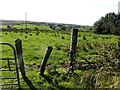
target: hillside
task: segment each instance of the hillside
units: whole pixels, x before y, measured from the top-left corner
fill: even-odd
[[[27,21],[27,28],[30,29],[36,29],[34,28],[38,29],[42,29],[45,30],[43,29],[48,30],[46,29],[51,30],[49,29],[56,30],[69,30],[74,28],[78,28],[80,30],[87,31],[91,31],[92,27],[93,26],[86,26],[82,25],[70,24],[56,23],[45,22],[41,22]],[[12,27],[11,28],[21,29],[25,29],[26,28],[26,24],[25,26],[26,22],[25,21],[21,21],[15,20],[17,21],[13,20],[1,20],[2,24],[1,22],[2,25],[0,25],[0,28],[4,29],[8,29],[7,28],[8,25]]]

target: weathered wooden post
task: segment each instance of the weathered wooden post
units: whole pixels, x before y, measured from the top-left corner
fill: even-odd
[[[53,48],[50,46],[49,45],[47,49],[46,50],[46,54],[45,52],[44,57],[41,64],[40,69],[40,74],[43,75],[44,73],[46,64],[49,57],[51,53]]]
[[[74,69],[73,68],[75,63],[76,55],[77,41],[78,29],[73,29],[71,33],[71,38],[70,51],[70,55],[69,53],[70,59],[70,67],[73,67],[68,69]],[[72,70],[70,70],[70,71],[71,71]]]
[[[22,53],[22,40],[18,39],[15,41],[15,43],[17,54],[18,59],[21,73],[23,78],[27,77],[26,76],[24,65],[24,63]]]

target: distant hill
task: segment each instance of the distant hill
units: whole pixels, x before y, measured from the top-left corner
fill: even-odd
[[[73,28],[78,28],[76,29],[82,30],[87,28],[91,28],[91,26],[86,26],[73,24],[69,24],[59,23],[45,22],[39,22],[31,21],[27,21],[27,25],[28,24],[42,25],[47,26],[54,30],[69,30]],[[16,25],[25,24],[26,22],[21,20],[0,20],[0,21],[2,24],[3,25]],[[81,28],[82,28],[82,29],[81,29]]]
[[[8,24],[6,25],[13,24],[21,24],[25,23],[25,21],[19,20],[0,20],[3,25]],[[26,21],[29,23],[35,23],[37,22],[30,21]]]

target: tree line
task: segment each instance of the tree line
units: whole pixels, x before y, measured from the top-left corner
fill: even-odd
[[[116,14],[113,12],[112,13],[108,13],[103,17],[101,17],[98,21],[97,20],[94,24],[95,33],[100,34],[111,34],[120,35],[120,13]]]

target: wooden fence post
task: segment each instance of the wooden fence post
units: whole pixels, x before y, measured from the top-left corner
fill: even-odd
[[[45,54],[44,53],[44,57],[41,64],[40,69],[40,74],[44,74],[46,64],[51,52],[52,52],[52,49],[54,49],[50,46],[48,46],[48,47]]]
[[[27,77],[26,76],[24,65],[24,63],[22,53],[22,40],[18,39],[15,41],[15,43],[17,54],[18,59],[21,73],[23,78]]]
[[[71,33],[71,38],[70,51],[70,55],[69,53],[70,59],[70,67],[73,67],[75,63],[76,55],[77,41],[78,29],[73,29]]]
[[[44,53],[44,57],[41,64],[40,69],[40,74],[43,75],[44,73],[46,64],[49,57],[51,53],[53,48],[50,46],[48,46],[48,47],[45,54]]]

